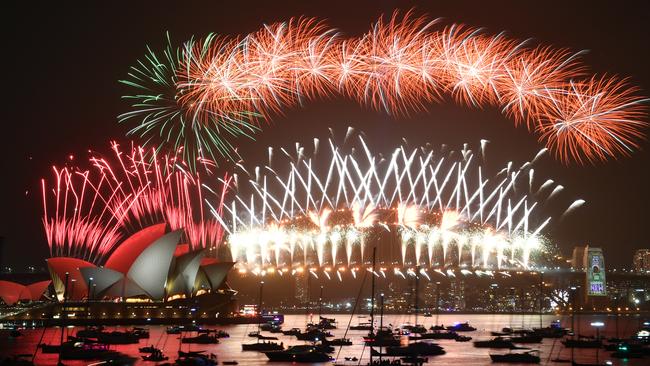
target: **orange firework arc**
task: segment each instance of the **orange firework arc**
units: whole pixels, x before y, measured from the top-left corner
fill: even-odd
[[[474,28],[455,24],[438,31],[433,28],[439,22],[408,12],[402,17],[396,11],[391,18],[378,20],[367,33],[359,37],[345,38],[315,18],[295,18],[285,22],[272,24],[243,37],[208,37],[204,40],[187,43],[183,54],[185,66],[177,70],[177,101],[194,123],[214,123],[215,119],[224,124],[244,119],[257,121],[317,98],[340,94],[372,108],[399,115],[425,110],[428,104],[448,95],[459,103],[474,107],[497,106],[518,125],[525,124],[529,130],[538,133],[541,141],[563,161],[594,162],[628,154],[639,146],[646,125],[645,100],[625,79],[590,77],[579,59],[580,54],[546,46],[530,47],[503,34],[487,35]]]

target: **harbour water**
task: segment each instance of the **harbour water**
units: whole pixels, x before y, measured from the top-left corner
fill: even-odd
[[[136,364],[143,365],[153,365],[157,363],[142,361],[137,348],[147,345],[153,345],[163,350],[164,354],[170,357],[172,363],[179,351],[194,351],[205,350],[205,354],[215,354],[219,362],[235,360],[241,365],[284,365],[280,363],[270,363],[264,354],[252,351],[242,351],[242,343],[254,343],[256,339],[248,336],[248,332],[257,331],[257,324],[208,327],[221,329],[229,333],[231,337],[220,339],[220,343],[212,345],[180,344],[179,335],[167,334],[165,326],[149,326],[150,338],[141,340],[139,344],[110,346],[115,350],[139,359]],[[468,322],[478,330],[461,334],[473,337],[472,341],[491,339],[490,331],[499,331],[504,327],[539,327],[540,315],[476,314],[445,314],[439,316],[439,323],[450,325],[456,322]],[[336,338],[345,336],[353,341],[353,346],[337,347],[332,356],[337,364],[357,365],[366,363],[369,356],[369,348],[363,346],[362,338],[368,331],[346,331],[348,324],[355,325],[361,322],[368,322],[368,318],[341,314],[324,316],[336,319],[339,327],[331,331]],[[507,350],[475,348],[471,342],[456,342],[452,340],[439,340],[435,342],[444,347],[446,354],[427,358],[429,364],[448,365],[492,365],[489,353],[506,353]],[[21,330],[22,336],[17,338],[9,338],[5,332],[0,337],[0,355],[5,356],[16,354],[33,354],[42,336],[42,343],[51,344],[59,344],[61,328],[47,328],[44,333],[42,329],[31,329]],[[616,321],[614,316],[600,315],[583,315],[577,320],[576,331],[582,335],[595,335],[595,329],[589,324],[596,321],[603,321],[606,325],[599,330],[602,337],[612,337],[616,336]],[[552,365],[557,364],[549,360],[558,358],[571,359],[571,350],[566,348],[560,343],[560,339],[544,339],[542,344],[530,344],[525,346],[541,351],[541,364]],[[642,318],[633,316],[620,316],[618,323],[620,337],[627,337],[640,328]],[[637,359],[621,360],[612,358],[609,353],[602,348],[599,352],[600,363],[609,360],[615,365],[625,365],[636,366],[647,364],[648,359]],[[305,315],[286,315],[283,329],[287,330],[293,327],[303,329],[310,318]],[[585,363],[596,363],[596,349],[575,349],[575,361]],[[384,315],[384,325],[398,326],[415,320],[413,315]],[[57,365],[57,354],[42,354],[39,350],[35,359],[36,365]],[[564,327],[571,327],[571,317],[563,316],[544,315],[540,321],[546,327],[551,321],[559,319]],[[264,335],[277,336],[285,346],[307,343],[301,341],[297,341],[295,337],[263,332]],[[418,322],[428,328],[436,321],[434,317],[419,317]],[[65,365],[88,365],[89,361],[65,361]],[[79,328],[68,327],[66,333],[73,336]],[[356,357],[362,360],[357,362],[345,361],[345,357]],[[106,330],[125,330],[131,327],[110,327]],[[319,316],[314,315],[312,320],[317,321]]]

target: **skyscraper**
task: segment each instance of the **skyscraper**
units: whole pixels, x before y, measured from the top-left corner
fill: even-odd
[[[650,272],[650,249],[640,249],[635,252],[633,259],[633,268],[635,272]]]

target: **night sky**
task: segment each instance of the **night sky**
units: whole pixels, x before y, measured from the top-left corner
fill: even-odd
[[[287,20],[291,16],[307,15],[326,19],[328,24],[349,35],[361,35],[382,14],[389,14],[396,8],[407,10],[415,5],[417,12],[444,18],[442,25],[456,22],[483,28],[491,34],[505,30],[510,37],[588,52],[583,61],[595,72],[629,76],[631,81],[650,95],[650,12],[646,2],[611,2],[607,5],[572,1],[515,1],[490,3],[450,1],[347,1],[264,1],[253,3],[246,1],[178,2],[166,4],[161,2],[88,2],[77,6],[49,1],[47,5],[24,3],[5,12],[4,57],[11,63],[4,69],[5,115],[2,121],[2,176],[0,194],[0,236],[4,237],[4,265],[43,265],[48,251],[41,224],[40,178],[51,176],[51,164],[62,165],[71,153],[83,164],[87,150],[107,151],[109,140],[130,141],[124,136],[129,126],[116,124],[116,116],[128,109],[120,97],[127,90],[117,82],[144,53],[147,43],[156,49],[163,47],[166,30],[176,43],[212,32],[220,34],[243,34],[256,30],[264,23]],[[308,145],[314,136],[326,137],[329,126],[343,134],[348,125],[366,132],[371,145],[390,153],[403,136],[415,145],[427,142],[459,146],[466,141],[476,145],[482,137],[491,141],[488,150],[490,160],[501,164],[511,160],[521,163],[534,156],[542,146],[523,127],[517,128],[496,109],[477,110],[459,106],[452,102],[431,105],[427,112],[396,119],[383,113],[368,110],[348,100],[333,98],[288,111],[282,116],[276,116],[257,137],[258,144],[240,138],[240,154],[251,164],[264,163],[267,145],[285,146],[298,141]],[[650,246],[647,234],[650,222],[647,212],[650,201],[650,145],[646,141],[632,157],[590,166],[566,166],[548,157],[536,167],[536,173],[552,178],[566,187],[561,198],[566,206],[579,197],[588,203],[561,221],[555,221],[546,233],[568,254],[574,245],[587,244],[603,247],[609,266],[630,266],[633,249]],[[549,215],[560,214],[557,208],[549,207]]]

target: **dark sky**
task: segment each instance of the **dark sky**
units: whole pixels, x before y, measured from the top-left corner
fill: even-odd
[[[498,1],[485,5],[479,1],[291,1],[262,1],[258,2],[232,1],[196,2],[85,2],[81,5],[71,5],[66,2],[49,2],[45,5],[26,2],[5,11],[3,54],[10,66],[5,69],[5,117],[2,121],[2,173],[0,196],[0,236],[4,236],[4,263],[42,264],[47,248],[40,222],[42,212],[39,183],[41,177],[49,177],[51,164],[61,164],[69,154],[82,155],[89,149],[106,151],[110,139],[125,141],[126,126],[117,125],[116,116],[127,108],[120,98],[125,90],[117,81],[144,52],[146,43],[156,47],[163,45],[164,31],[170,31],[174,40],[179,41],[213,32],[223,34],[241,34],[256,30],[263,23],[285,20],[292,16],[305,15],[327,19],[329,24],[350,35],[362,34],[381,14],[415,6],[418,12],[445,18],[444,23],[458,22],[485,28],[490,34],[505,30],[510,36],[589,52],[584,58],[593,71],[628,76],[648,94],[650,90],[650,15],[646,2],[609,2],[605,4],[569,1]],[[534,137],[521,128],[517,129],[495,109],[474,110],[449,103],[431,106],[429,112],[395,120],[384,114],[366,110],[347,100],[333,99],[308,105],[276,118],[258,137],[258,145],[241,139],[242,155],[251,162],[261,161],[266,145],[282,146],[298,141],[308,143],[314,135],[325,136],[329,125],[343,131],[349,124],[365,131],[375,146],[388,146],[389,152],[403,135],[414,142],[457,145],[465,142],[477,143],[482,137],[491,140],[490,158],[503,163],[512,159],[522,162],[533,156],[541,147]],[[536,170],[566,186],[563,199],[568,204],[577,198],[584,198],[588,203],[573,215],[555,223],[547,233],[567,254],[573,245],[586,243],[603,247],[610,265],[629,265],[634,248],[648,247],[650,167],[649,145],[645,141],[641,151],[628,158],[588,167],[566,166],[547,158]]]

